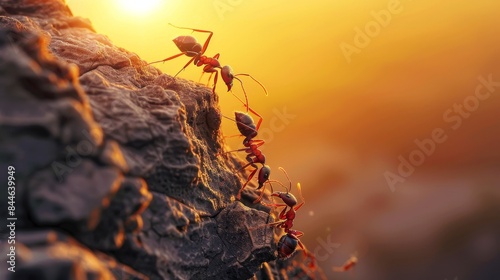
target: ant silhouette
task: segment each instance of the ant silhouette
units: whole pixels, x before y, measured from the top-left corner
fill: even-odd
[[[165,62],[176,58],[180,56],[185,55],[191,58],[182,69],[175,74],[174,78],[188,66],[192,62],[198,67],[203,66],[202,77],[204,73],[210,73],[209,83],[212,75],[215,73],[214,84],[212,90],[213,94],[215,94],[215,89],[217,84],[219,72],[220,71],[222,78],[228,89],[228,93],[232,88],[234,79],[238,80],[242,87],[245,97],[247,108],[248,106],[248,98],[242,82],[243,81],[236,76],[245,76],[249,77],[259,84],[263,89],[267,97],[268,93],[267,90],[262,83],[249,74],[242,73],[238,74],[234,74],[232,68],[228,65],[222,67],[219,61],[220,54],[218,53],[212,57],[208,57],[204,55],[207,49],[213,35],[212,31],[183,27],[179,27],[169,23],[174,28],[191,30],[194,32],[209,33],[209,35],[203,45],[203,46],[197,41],[195,37],[189,35],[183,36],[178,36],[172,40],[181,52],[181,53],[172,56],[161,60],[146,64],[149,65],[161,62]]]

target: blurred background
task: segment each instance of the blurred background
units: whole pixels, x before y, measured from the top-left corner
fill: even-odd
[[[469,1],[393,0],[337,1],[193,0],[67,0],[74,14],[90,19],[97,31],[110,37],[115,44],[136,53],[149,62],[160,60],[180,52],[171,40],[180,35],[193,35],[202,43],[208,35],[174,28],[169,24],[213,31],[214,35],[205,54],[210,57],[220,52],[221,65],[231,65],[236,73],[249,73],[266,85],[269,92],[268,98],[251,79],[243,77],[251,106],[264,117],[259,137],[267,141],[263,150],[273,171],[271,178],[287,181],[276,167],[283,166],[295,184],[301,182],[306,203],[298,212],[294,228],[306,232],[302,240],[318,257],[318,262],[330,279],[500,279],[500,35],[500,2],[493,0]],[[226,90],[222,80],[217,87],[223,114],[229,116],[244,107]],[[190,59],[183,56],[156,66],[166,73],[174,76]],[[332,271],[332,267],[342,265],[354,253],[360,261],[353,271],[341,273]],[[179,77],[198,81],[202,69],[191,65]],[[224,119],[223,130],[225,135],[237,134],[235,123]],[[242,139],[228,137],[227,144],[233,149],[240,148]],[[236,83],[233,92],[241,96],[241,88]]]

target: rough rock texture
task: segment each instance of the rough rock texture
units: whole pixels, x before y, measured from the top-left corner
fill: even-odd
[[[2,182],[9,164],[16,168],[16,273],[10,275],[5,267],[1,267],[0,279],[65,279],[254,279],[313,279],[305,266],[291,269],[293,260],[276,263],[276,237],[273,229],[263,225],[272,221],[269,208],[249,203],[255,196],[251,184],[244,196],[245,205],[235,200],[240,184],[239,159],[217,155],[223,147],[219,126],[221,121],[217,101],[207,87],[180,79],[175,79],[146,64],[135,54],[113,45],[106,36],[95,33],[88,21],[71,15],[70,11],[62,0],[0,0],[0,166]],[[6,251],[1,251],[1,266],[5,266]],[[8,214],[3,206],[0,210],[2,221]],[[2,205],[8,205],[2,193]]]

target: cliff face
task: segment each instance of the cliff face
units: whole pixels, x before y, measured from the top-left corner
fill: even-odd
[[[209,88],[183,79],[175,79],[146,64],[135,54],[113,45],[107,37],[95,33],[88,21],[73,16],[62,0],[0,0],[0,168],[3,177],[8,165],[15,168],[16,190],[16,273],[10,273],[4,266],[0,274],[11,279],[121,279],[247,279],[255,276],[261,279],[281,278],[301,274],[304,279],[311,277],[300,268],[288,269],[291,261],[261,265],[276,259],[276,237],[272,229],[263,225],[272,221],[268,208],[250,203],[255,197],[252,184],[244,195],[246,206],[234,198],[240,188],[241,165],[238,159],[218,155],[222,150],[223,143],[219,129],[221,120],[216,97]],[[2,206],[2,217],[10,215]],[[1,253],[3,267],[6,254]],[[1,205],[8,205],[3,199]]]

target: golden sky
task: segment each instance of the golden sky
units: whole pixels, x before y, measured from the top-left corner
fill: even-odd
[[[442,122],[442,112],[472,91],[479,75],[498,72],[500,39],[498,35],[500,2],[495,0],[439,2],[430,0],[317,1],[217,0],[209,1],[181,0],[108,0],[69,0],[69,5],[75,14],[90,19],[98,32],[105,34],[117,45],[137,53],[146,61],[155,61],[179,53],[171,39],[191,32],[173,28],[167,24],[210,30],[215,33],[205,55],[221,54],[220,60],[223,65],[229,64],[238,73],[249,73],[265,84],[270,93],[267,99],[258,86],[249,79],[245,80],[251,106],[265,116],[263,127],[267,129],[265,150],[273,164],[300,166],[306,159],[308,146],[350,145],[357,151],[378,147],[386,150],[396,146],[398,151],[412,144],[413,139],[432,130],[433,124]],[[225,115],[232,116],[232,111],[242,109],[237,101],[220,84],[217,91]],[[156,66],[166,73],[173,75],[188,61],[188,57],[181,57]],[[191,65],[179,76],[198,81],[202,69]],[[228,135],[235,134],[235,125],[225,120],[224,129]],[[291,117],[289,122],[271,121],[282,115],[284,108]],[[202,43],[207,35],[193,33]],[[239,145],[239,140],[229,140],[231,146]],[[235,85],[235,92],[241,94],[239,86]],[[403,133],[408,126],[413,133]]]

